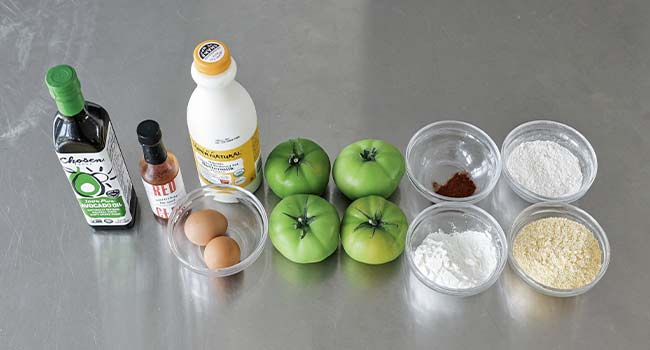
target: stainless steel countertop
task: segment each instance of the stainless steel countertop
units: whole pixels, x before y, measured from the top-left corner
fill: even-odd
[[[650,174],[650,4],[646,1],[358,1],[64,1],[0,0],[0,104],[2,121],[0,131],[0,349],[317,349],[396,349],[400,348],[445,349],[501,348],[552,349],[647,349],[650,339],[650,227],[648,178]],[[609,234],[613,259],[605,278],[586,295],[561,300],[537,294],[507,269],[497,284],[479,296],[461,299],[443,296],[426,288],[410,273],[404,259],[375,268],[354,262],[340,250],[322,264],[303,266],[288,262],[268,244],[260,259],[242,274],[226,279],[207,279],[182,268],[169,251],[162,226],[153,219],[136,168],[141,152],[134,132],[138,121],[152,116],[162,124],[165,142],[179,157],[188,189],[198,186],[185,120],[186,103],[194,86],[189,70],[193,45],[209,37],[227,41],[239,65],[238,80],[248,89],[257,106],[264,156],[277,142],[299,135],[317,140],[334,158],[345,145],[362,138],[383,138],[404,150],[413,132],[429,122],[445,119],[462,119],[483,128],[499,145],[510,130],[524,121],[545,117],[568,123],[587,135],[598,155],[600,167],[593,187],[577,205],[591,213]],[[134,230],[110,234],[95,234],[85,223],[51,147],[51,124],[55,106],[42,82],[47,67],[63,62],[77,67],[85,97],[106,107],[111,115],[140,200],[140,213]],[[479,205],[497,217],[505,229],[525,205],[501,180],[494,193]],[[404,178],[394,199],[411,219],[428,204]],[[326,196],[342,211],[348,202],[331,184]],[[269,211],[278,200],[265,186],[256,193]]]

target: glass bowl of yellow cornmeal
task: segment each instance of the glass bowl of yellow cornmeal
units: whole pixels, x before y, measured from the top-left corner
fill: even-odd
[[[610,262],[610,246],[605,232],[596,220],[585,211],[575,206],[564,203],[543,202],[532,205],[521,212],[515,220],[510,231],[509,240],[509,264],[519,277],[538,292],[555,297],[572,297],[585,293],[594,287],[604,275]]]

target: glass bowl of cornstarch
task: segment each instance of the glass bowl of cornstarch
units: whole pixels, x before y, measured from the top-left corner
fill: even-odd
[[[502,229],[496,220],[484,210],[474,205],[467,203],[444,202],[424,209],[412,222],[407,232],[405,252],[409,268],[422,283],[435,291],[452,296],[471,296],[485,291],[497,281],[503,270],[508,258],[508,242]]]
[[[578,200],[588,191],[595,179],[598,166],[596,154],[590,143],[580,132],[569,126],[558,122],[546,120],[537,120],[522,124],[511,131],[504,140],[501,151],[504,164],[503,171],[506,181],[515,193],[525,200],[532,203],[551,201],[568,203]]]

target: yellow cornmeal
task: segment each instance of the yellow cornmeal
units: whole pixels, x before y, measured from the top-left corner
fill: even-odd
[[[513,254],[518,264],[531,278],[540,283],[547,286],[560,289],[572,289],[584,286],[594,280],[601,267],[602,261],[602,252],[597,240],[589,229],[581,224],[565,218],[555,217],[549,217],[532,222],[525,226],[513,242]]]

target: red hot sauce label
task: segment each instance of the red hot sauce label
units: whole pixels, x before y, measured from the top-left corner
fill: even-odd
[[[173,180],[165,184],[155,185],[150,184],[143,180],[144,187],[153,212],[157,216],[164,219],[168,219],[170,217],[172,210],[180,199],[186,194],[180,169],[179,172]]]

